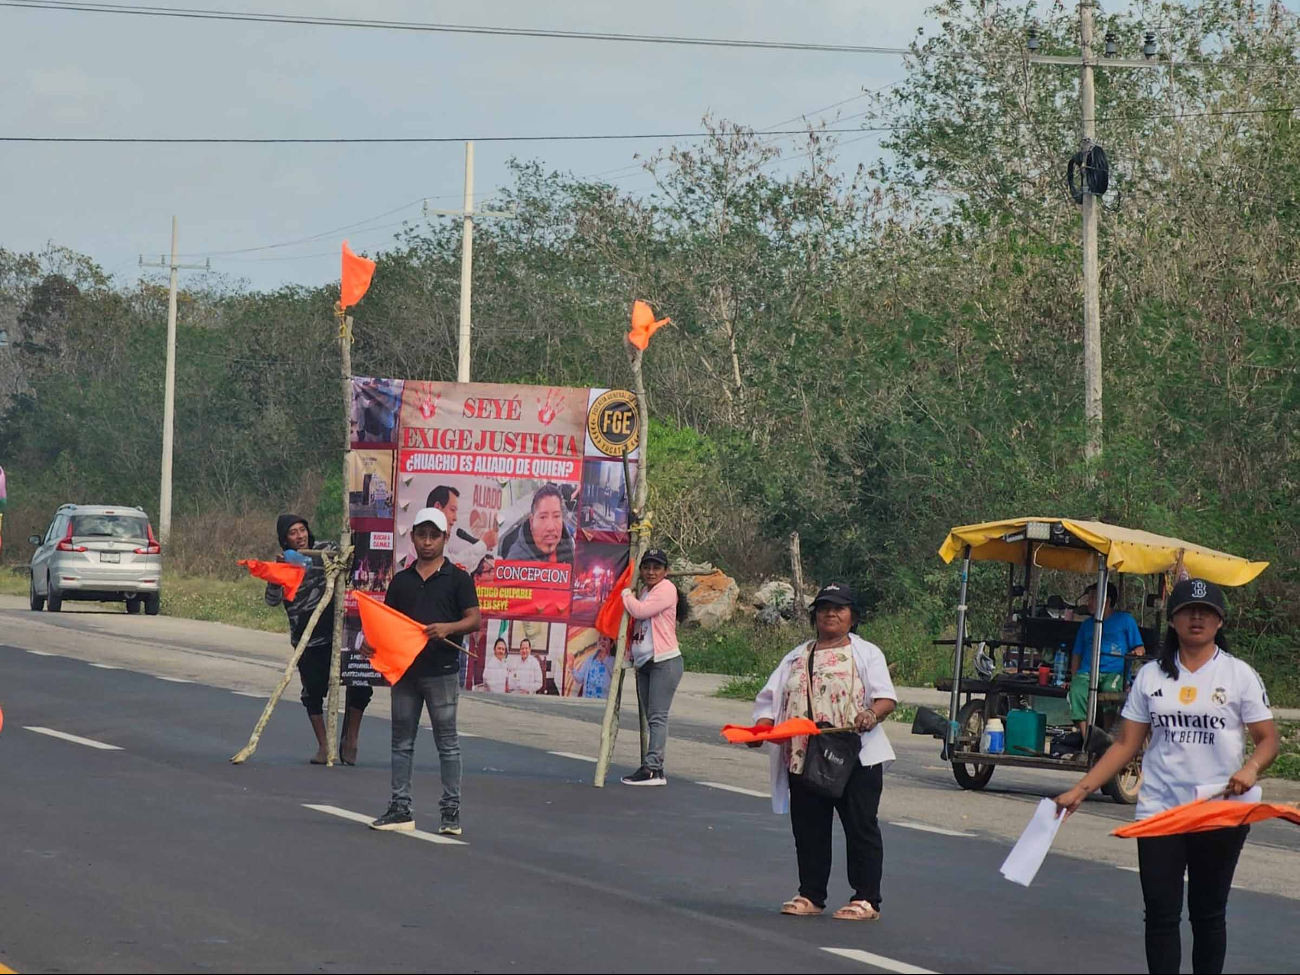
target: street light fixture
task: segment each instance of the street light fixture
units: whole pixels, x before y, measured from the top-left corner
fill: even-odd
[[[1105,43],[1105,53],[1106,57],[1111,58],[1115,57],[1118,52],[1118,47],[1116,34],[1112,31],[1107,33]]]
[[[1145,32],[1143,52],[1144,56],[1149,60],[1153,58],[1157,52],[1156,37],[1154,30]]]
[[[1035,54],[1041,49],[1041,42],[1038,28],[1036,24],[1031,24],[1027,30],[1027,46],[1031,54]]]

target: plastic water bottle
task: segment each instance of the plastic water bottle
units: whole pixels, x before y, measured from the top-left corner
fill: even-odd
[[[990,719],[980,739],[980,751],[985,754],[1002,754],[1005,749],[1005,733],[1001,718],[994,717]]]
[[[1053,666],[1053,682],[1055,686],[1062,686],[1065,681],[1066,661],[1067,653],[1065,644],[1061,644],[1057,649],[1054,657]]]

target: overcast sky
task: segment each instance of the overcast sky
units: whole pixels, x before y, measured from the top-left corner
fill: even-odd
[[[299,137],[528,135],[697,131],[704,112],[763,128],[902,78],[902,60],[895,56],[708,48],[188,20],[0,7],[0,36],[5,37],[0,135]],[[0,247],[38,251],[48,240],[90,255],[111,272],[130,280],[140,252],[156,256],[167,248],[172,213],[180,219],[180,250],[199,263],[211,253],[213,268],[261,287],[326,281],[338,277],[337,244],[346,235],[357,250],[383,248],[402,219],[421,220],[419,205],[313,242],[236,255],[215,254],[290,241],[358,222],[426,197],[447,208],[461,205],[463,145],[271,146],[1,144]],[[926,0],[662,0],[656,3],[506,0],[344,3],[337,0],[206,0],[156,0],[176,6],[465,24],[892,46],[906,46],[925,19]],[[505,178],[504,162],[513,154],[581,175],[617,169],[660,147],[658,142],[477,144],[476,187],[481,198]],[[848,161],[875,158],[874,136],[844,148]],[[646,173],[612,173],[630,190],[649,185]],[[843,106],[845,115],[863,110],[862,100]]]

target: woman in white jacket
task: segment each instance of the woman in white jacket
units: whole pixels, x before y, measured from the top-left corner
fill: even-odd
[[[771,725],[801,715],[833,727],[853,727],[861,734],[859,760],[841,798],[833,800],[807,790],[800,779],[809,742],[806,736],[778,744],[768,743],[771,761],[771,791],[774,813],[789,813],[796,846],[800,881],[798,895],[782,905],[781,913],[797,916],[819,915],[824,911],[831,868],[833,817],[837,810],[845,832],[848,880],[855,893],[848,904],[834,913],[835,919],[874,920],[880,917],[883,843],[877,817],[885,768],[896,758],[881,723],[896,706],[896,695],[882,650],[854,634],[859,616],[851,587],[833,582],[818,593],[809,616],[818,636],[788,653],[755,700],[754,723]]]

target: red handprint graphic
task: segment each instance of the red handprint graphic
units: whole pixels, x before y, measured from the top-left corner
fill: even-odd
[[[426,387],[419,405],[419,410],[424,419],[428,420],[433,418],[436,414],[438,406],[442,394],[440,391],[436,396],[430,397],[430,387]]]
[[[538,421],[544,425],[550,425],[564,406],[565,398],[554,389],[549,389],[544,403],[540,398],[536,401],[538,405]]]

